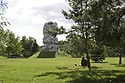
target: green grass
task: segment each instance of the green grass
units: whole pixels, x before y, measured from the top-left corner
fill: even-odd
[[[31,59],[36,59],[38,56],[40,52],[40,51],[36,53],[30,57],[28,58]]]
[[[0,58],[0,83],[125,83],[125,58],[122,59],[122,65],[118,65],[118,58],[108,58],[103,62],[105,63],[95,63],[91,62],[92,69],[91,73],[88,72],[88,68],[79,67],[75,67],[74,64],[76,63],[80,63],[80,58],[63,57],[51,58],[44,58],[38,59],[40,58],[33,58],[37,55],[34,55],[34,57],[26,59],[12,59]]]

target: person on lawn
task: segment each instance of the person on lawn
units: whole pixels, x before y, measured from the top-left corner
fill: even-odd
[[[87,60],[83,57],[82,56],[81,65],[82,66],[87,66]]]
[[[87,60],[83,57],[82,56],[81,63],[82,64],[77,65],[79,64],[75,64],[75,66],[87,66]]]

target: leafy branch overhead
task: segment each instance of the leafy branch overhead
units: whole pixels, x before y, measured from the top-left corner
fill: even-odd
[[[5,11],[8,7],[7,8],[7,3],[3,3],[3,1],[1,0],[0,5],[0,28],[4,28],[3,27],[8,25],[9,24],[10,26],[10,22],[8,22],[8,21],[4,15]]]
[[[58,27],[48,29],[46,32],[54,36],[62,34],[66,34],[66,30],[62,25],[59,29]]]

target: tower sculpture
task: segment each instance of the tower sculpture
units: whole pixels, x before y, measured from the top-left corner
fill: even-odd
[[[42,48],[42,52],[40,54],[41,57],[43,57],[47,58],[48,56],[48,58],[53,57],[55,57],[55,54],[58,50],[58,44],[57,46],[58,42],[58,38],[56,37],[57,35],[57,31],[58,27],[56,22],[53,22],[51,21],[47,23],[46,22],[43,28],[43,36],[44,34],[43,40],[43,44],[44,44]]]

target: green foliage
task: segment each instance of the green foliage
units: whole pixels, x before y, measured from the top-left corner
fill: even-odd
[[[14,34],[15,33],[10,32],[8,35],[8,38],[6,39],[7,41],[7,45],[6,52],[8,56],[8,59],[11,55],[12,56],[22,55],[22,51],[23,51],[22,45],[18,37],[16,38]]]
[[[91,48],[89,48],[89,42],[92,40],[97,42],[100,43],[101,43],[101,45],[109,46],[116,49],[116,48],[119,49],[119,53],[122,53],[123,55],[124,51],[125,37],[125,26],[124,28],[125,22],[125,17],[124,19],[125,13],[125,4],[124,6],[125,1],[123,0],[68,0],[70,8],[69,12],[67,12],[63,10],[62,12],[66,19],[71,19],[75,22],[77,27],[75,27],[71,28],[71,32],[72,31],[76,34],[80,34],[83,40],[84,44],[80,44],[84,46],[85,44],[85,52],[87,56],[88,62],[89,60],[89,49],[91,50]]]
[[[23,57],[24,56],[26,58],[30,57],[31,55],[29,51],[24,51]]]
[[[36,40],[35,39],[33,45],[32,50],[32,54],[37,53],[35,52],[39,51],[39,47]]]
[[[46,31],[48,32],[48,33],[54,36],[58,35],[63,34],[67,31],[65,29],[62,25],[61,27],[54,27]]]
[[[125,28],[122,28],[125,26],[123,26],[125,22],[124,15],[125,15],[124,11],[125,13],[125,6],[122,4],[125,3],[125,1],[123,0],[109,0],[111,1],[104,0],[106,1],[102,0],[98,0],[96,1],[92,1],[94,2],[90,3],[89,16],[91,17],[91,21],[95,26],[94,30],[95,38],[96,41],[108,46],[117,47],[124,44],[121,44],[122,40],[123,42],[125,38],[124,30]]]
[[[85,50],[85,46],[83,46],[84,44],[82,41],[81,36],[77,34],[73,33],[75,32],[71,32],[69,33],[68,33],[67,37],[67,41],[59,41],[59,45],[60,51],[62,51],[66,53],[71,55],[73,57],[81,57],[85,52],[84,48]]]
[[[24,50],[23,52],[24,52],[23,56],[28,58],[29,57],[31,56],[39,50],[39,47],[35,39],[31,37],[27,38],[25,37],[27,36],[23,36],[21,42],[23,46]]]
[[[67,45],[68,45],[67,53],[71,55],[73,56],[71,57],[81,57],[85,52],[85,46],[83,42],[82,41],[84,40],[81,39],[81,35],[76,34],[73,32],[69,33],[69,35],[67,37],[68,41]]]
[[[3,28],[5,27],[3,26],[7,26],[7,21],[4,15],[5,11],[7,7],[6,3],[3,3],[3,1],[1,1],[0,6],[0,54],[4,55],[2,54],[4,53],[6,49],[5,50],[5,46],[4,42],[5,44],[4,38],[6,33]]]
[[[39,47],[35,39],[30,38],[29,41],[28,43],[28,41],[24,41],[25,39],[24,37],[24,39],[20,41],[20,38],[15,36],[15,34],[8,30],[3,30],[5,29],[0,28],[0,33],[1,31],[0,38],[0,54],[9,58],[14,57],[19,57],[23,55],[24,53],[24,57],[29,57],[33,54],[39,50]],[[22,42],[23,40],[23,44]]]
[[[52,51],[44,51],[40,52],[39,56],[36,58],[55,58],[55,56],[56,52]]]
[[[0,28],[0,54],[3,54],[5,51],[4,41],[5,35],[4,37],[5,33],[5,32],[3,28]]]
[[[91,22],[96,26],[94,31],[95,36],[95,40],[98,42],[99,42],[104,45],[112,47],[114,49],[119,49],[119,53],[122,53],[123,54],[124,45],[125,41],[124,42],[125,38],[125,25],[124,27],[125,21],[125,17],[124,19],[125,13],[125,4],[124,6],[125,1],[123,0],[108,0],[110,1],[104,0],[97,0],[99,1],[95,1],[91,3],[90,7],[89,14],[91,18]],[[121,56],[120,59],[121,61]]]
[[[7,57],[10,58],[12,56],[16,56],[21,55],[23,50],[22,45],[20,42],[19,37],[15,37],[14,33],[10,32],[12,31],[1,29],[2,33],[0,36],[1,36],[0,41],[1,39],[0,44],[1,44],[0,47],[1,47],[0,50],[0,54],[2,54],[2,55]]]
[[[1,1],[0,4],[0,28],[3,28],[9,24],[10,24],[7,20],[5,16],[4,15],[5,11],[8,7],[7,8],[7,3],[3,3],[3,1]]]
[[[89,42],[93,37],[93,30],[94,26],[92,22],[91,23],[91,18],[89,14],[89,9],[90,11],[89,7],[90,9],[89,4],[93,1],[91,0],[68,0],[69,4],[69,5],[71,8],[70,7],[69,12],[67,12],[63,10],[62,12],[66,19],[70,19],[74,21],[76,24],[76,26],[72,26],[71,30],[70,31],[75,33],[76,34],[80,35],[81,37],[79,38],[83,41],[79,43],[82,43],[80,47],[82,46],[82,49],[85,48],[85,51],[86,57],[88,61],[88,66],[89,70],[91,70],[89,56],[89,49],[92,49],[90,48],[89,47]]]
[[[56,51],[56,56],[70,56],[70,55],[63,51],[58,51],[57,53]]]
[[[104,49],[102,47],[96,46],[95,48],[94,46],[91,52],[91,57],[92,61],[99,62],[105,60]]]
[[[20,55],[22,54],[22,51],[23,49],[18,37],[15,37],[14,33],[12,33],[12,32],[8,30],[4,30],[3,28],[9,24],[10,24],[7,20],[5,16],[4,15],[5,11],[7,8],[7,3],[3,3],[3,1],[1,0],[0,5],[0,54],[2,54],[2,55],[7,57],[10,58],[11,56]]]

